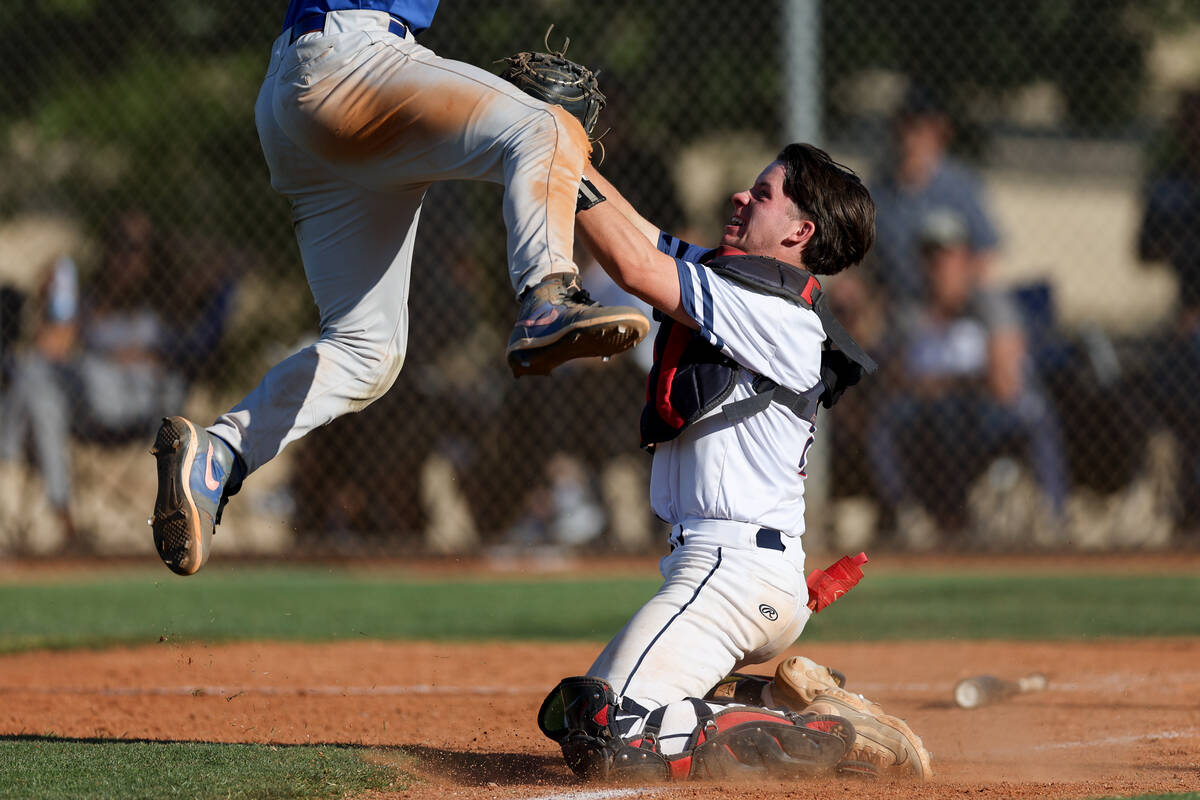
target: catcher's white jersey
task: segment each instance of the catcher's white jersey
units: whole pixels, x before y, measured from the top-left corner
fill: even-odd
[[[678,438],[655,446],[650,493],[654,511],[667,522],[686,525],[692,520],[735,520],[777,530],[794,537],[804,531],[804,460],[816,429],[783,406],[773,403],[764,411],[731,425],[718,407],[683,431]],[[699,324],[702,335],[741,365],[794,391],[805,391],[819,383],[824,330],[816,313],[780,297],[753,291],[716,275],[698,261],[707,251],[664,234],[659,238],[659,249],[676,257],[684,309]],[[752,396],[752,373],[742,370],[728,403]]]
[[[773,403],[767,410],[730,425],[718,409],[689,426],[677,439],[656,446],[650,490],[655,511],[673,525],[670,553],[659,564],[665,583],[603,650],[587,674],[607,680],[623,702],[618,724],[623,734],[636,735],[653,709],[667,706],[659,740],[664,754],[680,753],[697,722],[694,706],[684,698],[701,697],[733,670],[775,658],[797,639],[810,615],[800,534],[803,530],[803,462],[815,428],[785,408]],[[818,383],[824,331],[816,313],[784,299],[755,292],[718,276],[699,262],[707,251],[662,234],[658,248],[676,258],[684,307],[710,342],[745,367],[797,392],[809,389]],[[751,396],[750,374],[744,371],[727,403]]]

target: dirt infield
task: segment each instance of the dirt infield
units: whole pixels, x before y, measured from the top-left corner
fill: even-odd
[[[88,652],[36,652],[0,657],[0,734],[48,734],[81,738],[366,745],[382,747],[396,762],[422,776],[422,783],[392,796],[417,800],[454,798],[522,798],[596,800],[624,797],[895,798],[1068,798],[1200,790],[1200,639],[1161,639],[1078,643],[966,642],[814,645],[794,650],[846,671],[850,685],[909,721],[933,752],[936,775],[931,783],[822,778],[795,784],[689,784],[635,789],[590,787],[577,783],[561,763],[554,745],[538,734],[533,715],[546,690],[561,676],[583,672],[598,649],[596,644],[455,644],[355,642],[335,644],[255,643],[214,646],[162,644],[144,648]],[[957,679],[982,672],[1014,677],[1033,670],[1045,671],[1052,681],[1047,691],[967,712],[953,705],[950,692]]]

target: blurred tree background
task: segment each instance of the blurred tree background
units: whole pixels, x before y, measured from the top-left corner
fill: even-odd
[[[286,251],[287,210],[270,192],[253,125],[253,106],[269,45],[277,33],[285,3],[224,0],[8,0],[0,27],[8,45],[0,54],[0,173],[0,213],[9,216],[32,209],[69,210],[96,224],[114,205],[137,204],[153,209],[172,225],[204,225],[241,245]],[[870,69],[894,70],[937,89],[964,105],[981,106],[1038,81],[1050,82],[1064,97],[1069,125],[1092,133],[1137,122],[1147,77],[1146,57],[1156,33],[1200,20],[1200,4],[1183,0],[1015,0],[1003,3],[965,3],[949,0],[896,4],[885,15],[872,0],[841,0],[822,5],[822,49],[826,104],[834,125],[859,111],[834,89],[845,77]],[[714,130],[752,128],[780,141],[786,77],[781,70],[780,1],[770,0],[733,14],[726,4],[705,0],[658,4],[611,2],[600,5],[538,0],[479,5],[449,0],[423,41],[444,55],[489,67],[503,54],[542,46],[542,35],[552,23],[551,47],[571,36],[570,55],[600,69],[620,100],[624,138],[677,149]],[[292,252],[266,263],[289,263]]]

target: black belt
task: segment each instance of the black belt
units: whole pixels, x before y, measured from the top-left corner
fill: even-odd
[[[780,531],[773,529],[765,528],[761,528],[756,534],[756,543],[759,548],[770,549],[783,552],[786,548],[782,540],[782,535]]]
[[[774,550],[782,552],[786,551],[786,547],[782,540],[782,534],[779,530],[766,528],[759,529],[756,533],[755,541],[757,547],[761,548]],[[682,546],[684,542],[684,536],[681,530],[678,537],[678,544],[671,544],[672,552],[676,546]]]
[[[305,34],[324,30],[325,20],[328,12],[319,12],[301,18],[291,29],[290,43],[294,43],[296,39]],[[408,32],[408,25],[403,21],[396,17],[389,15],[389,22],[388,31],[404,39]]]

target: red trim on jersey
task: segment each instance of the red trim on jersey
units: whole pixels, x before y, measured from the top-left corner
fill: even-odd
[[[659,363],[658,384],[655,391],[654,402],[660,418],[675,428],[682,428],[686,421],[675,409],[671,403],[671,391],[681,357],[692,335],[692,331],[676,322],[670,333]]]

